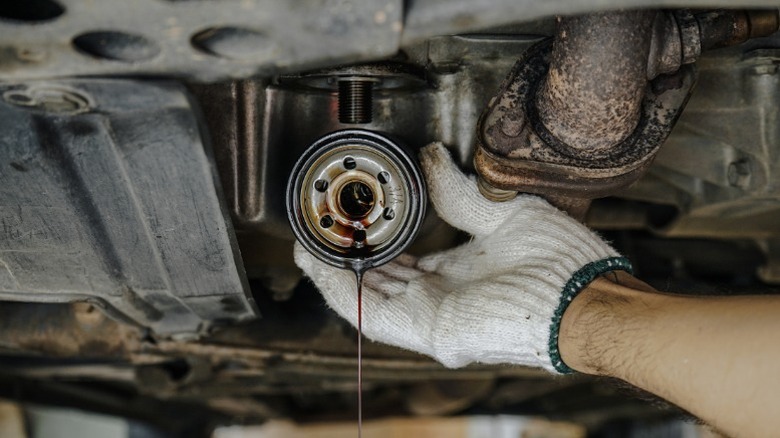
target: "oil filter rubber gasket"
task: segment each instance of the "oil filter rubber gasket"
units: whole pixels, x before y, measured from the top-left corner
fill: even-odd
[[[416,160],[399,143],[384,135],[366,130],[344,130],[331,133],[315,141],[302,155],[294,167],[287,186],[287,214],[295,236],[306,249],[321,260],[336,267],[352,269],[359,265],[363,269],[381,265],[391,260],[407,248],[417,235],[424,217],[427,204],[427,197],[424,178]]]

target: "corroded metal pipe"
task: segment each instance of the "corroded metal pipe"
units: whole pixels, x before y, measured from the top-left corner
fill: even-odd
[[[575,217],[582,219],[591,199],[606,196],[630,184],[642,175],[673,127],[690,94],[695,78],[694,69],[678,67],[673,73],[648,81],[648,65],[654,35],[665,27],[656,26],[659,11],[618,11],[574,17],[558,17],[556,36],[552,42],[542,42],[531,48],[512,70],[502,88],[483,114],[478,125],[479,140],[474,159],[475,167],[480,176],[480,192],[489,199],[501,202],[519,192],[538,194]]]
[[[641,106],[647,84],[646,73],[652,35],[652,27],[656,11],[641,10],[612,12],[557,18],[557,30],[548,73],[537,95],[536,102],[540,119],[549,132],[561,142],[576,150],[607,150],[625,139],[636,129],[641,113]]]
[[[673,128],[690,95],[697,75],[692,65],[703,50],[737,44],[748,39],[772,34],[780,25],[778,10],[760,11],[717,11],[695,14],[688,10],[662,11],[620,11],[558,18],[556,35],[552,43],[545,41],[533,46],[513,68],[502,87],[483,113],[478,126],[478,145],[474,158],[481,194],[495,202],[510,199],[520,192],[540,195],[578,219],[584,215],[591,199],[612,195],[640,178]]]
[[[719,10],[696,14],[695,18],[701,33],[700,39],[701,51],[703,51],[740,44],[750,39],[768,36],[776,32],[780,26],[780,16],[777,8],[764,10]]]

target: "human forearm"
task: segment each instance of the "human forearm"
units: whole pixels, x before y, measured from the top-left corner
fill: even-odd
[[[780,419],[776,414],[780,405],[780,378],[776,378],[776,369],[780,359],[780,350],[776,345],[780,329],[780,297],[690,297],[657,293],[640,292],[641,284],[628,281],[630,288],[602,279],[595,281],[572,302],[562,320],[559,345],[563,360],[571,367],[582,372],[616,377],[660,396],[684,408],[723,431],[735,436],[767,436],[780,428]]]

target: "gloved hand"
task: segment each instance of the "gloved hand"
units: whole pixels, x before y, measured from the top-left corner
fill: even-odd
[[[460,247],[419,258],[404,254],[385,265],[368,271],[364,276],[363,301],[363,331],[368,338],[428,355],[449,367],[463,366],[472,362],[521,364],[564,373],[572,371],[560,360],[557,344],[559,323],[566,306],[576,294],[599,274],[614,270],[630,270],[630,264],[589,229],[538,197],[524,194],[509,202],[498,203],[487,200],[479,192],[474,178],[462,174],[441,144],[432,144],[421,150],[421,163],[427,179],[430,199],[440,217],[453,226],[473,235],[473,239]],[[331,308],[355,325],[357,320],[357,296],[354,273],[324,264],[296,243],[295,260],[320,290]]]

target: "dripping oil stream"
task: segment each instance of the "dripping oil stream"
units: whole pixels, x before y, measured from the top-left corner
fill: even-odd
[[[356,278],[357,294],[357,325],[358,337],[357,342],[358,368],[357,372],[358,384],[358,438],[362,438],[362,397],[363,393],[362,384],[362,305],[362,292],[364,268],[356,266],[354,270]]]

